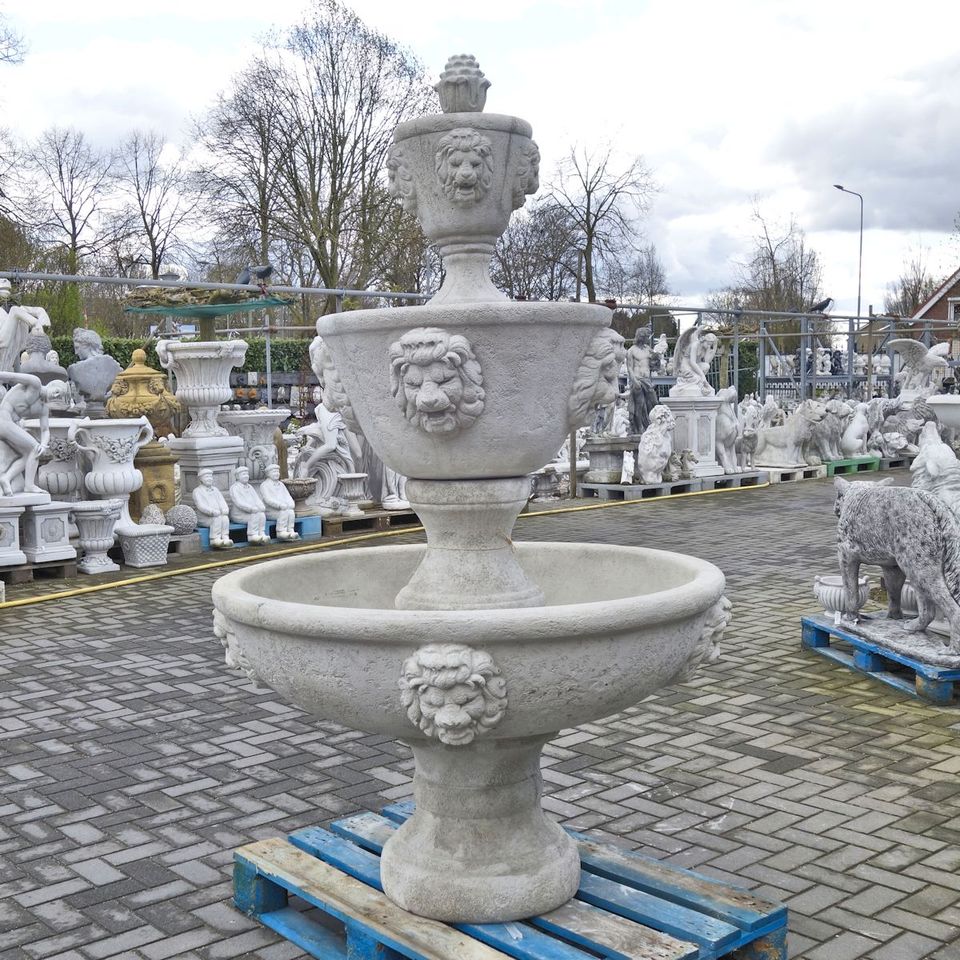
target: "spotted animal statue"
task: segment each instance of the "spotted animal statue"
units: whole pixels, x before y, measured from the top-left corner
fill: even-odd
[[[904,582],[908,578],[917,593],[919,616],[903,625],[909,633],[924,631],[940,612],[950,625],[949,645],[952,652],[960,652],[960,521],[944,502],[930,493],[915,488],[890,486],[892,477],[878,483],[849,482],[837,476],[835,510],[838,520],[838,554],[845,595],[844,612],[849,619],[855,619],[860,565],[877,563],[882,569],[889,597],[888,618],[902,620],[901,595]]]

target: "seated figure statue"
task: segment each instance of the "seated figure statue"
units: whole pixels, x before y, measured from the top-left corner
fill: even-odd
[[[104,352],[101,338],[94,329],[82,328],[75,328],[73,334],[74,351],[80,359],[68,367],[68,375],[86,402],[88,415],[92,417],[101,417],[106,416],[104,406],[107,394],[114,381],[123,368],[119,362]]]
[[[295,503],[288,490],[280,480],[280,466],[274,462],[266,467],[266,477],[259,486],[259,494],[269,519],[276,521],[276,535],[279,540],[299,540],[299,535],[295,530]]]
[[[249,470],[243,465],[235,470],[235,480],[229,490],[231,503],[229,511],[230,519],[236,523],[245,523],[247,528],[247,540],[252,545],[266,544],[271,540],[266,531],[266,507],[257,490],[249,481]]]
[[[225,549],[234,546],[229,536],[229,509],[223,494],[214,484],[213,472],[208,469],[201,469],[198,474],[199,485],[191,492],[200,525],[208,526],[210,533],[210,546],[219,549]]]

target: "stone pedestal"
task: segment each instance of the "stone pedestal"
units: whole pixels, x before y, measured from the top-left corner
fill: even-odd
[[[76,559],[76,549],[69,544],[69,514],[72,504],[61,501],[51,501],[44,504],[38,504],[26,507],[21,519],[22,531],[22,548],[28,562],[37,563],[60,560]]]
[[[178,459],[181,478],[181,501],[192,504],[192,492],[199,485],[198,474],[202,469],[210,469],[214,476],[214,485],[227,497],[233,473],[239,465],[244,454],[244,444],[240,437],[229,436],[209,437],[185,437],[169,440],[168,448]]]
[[[691,450],[700,461],[693,466],[693,477],[706,477],[721,476],[724,472],[716,458],[716,419],[722,400],[716,396],[669,396],[659,401],[669,407],[675,418],[674,437],[674,451]]]
[[[119,565],[109,559],[108,552],[113,545],[115,537],[114,529],[120,518],[122,507],[122,500],[79,501],[71,504],[71,512],[79,530],[79,545],[84,554],[78,564],[78,569],[81,573],[90,574],[113,572],[120,570]]]
[[[635,453],[639,442],[639,437],[626,437],[624,438],[590,438],[584,446],[589,459],[589,469],[584,480],[589,483],[620,483],[623,464],[623,454],[628,452]]]
[[[145,507],[150,504],[156,504],[165,512],[176,504],[176,488],[174,474],[174,466],[177,462],[179,456],[170,450],[168,445],[153,441],[142,447],[135,458],[134,465],[143,475],[143,485],[131,494],[129,502],[130,514],[134,521],[138,522]]]
[[[24,511],[25,507],[9,504],[6,498],[1,498],[0,503],[0,567],[20,566],[26,563],[27,559],[21,548],[19,530],[20,518]]]
[[[278,452],[275,443],[275,434],[280,425],[290,417],[291,411],[287,408],[265,408],[256,410],[244,411],[223,410],[218,414],[218,421],[233,436],[241,437],[244,444],[244,462],[249,471],[251,482],[258,483],[265,478],[267,465],[278,462]]]

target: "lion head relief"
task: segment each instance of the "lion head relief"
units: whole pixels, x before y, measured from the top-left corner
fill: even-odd
[[[500,722],[507,707],[506,682],[492,657],[485,652],[461,644],[430,644],[421,648],[404,662],[398,684],[401,691],[401,701],[411,722],[427,736],[453,746],[467,745]]]
[[[467,338],[439,328],[417,328],[406,333],[391,345],[389,354],[391,365],[391,390],[406,418],[428,433],[441,434],[452,433],[470,426],[483,412],[485,395],[481,367]]]
[[[440,138],[435,157],[435,169],[438,181],[444,194],[450,199],[462,203],[476,202],[481,200],[491,185],[493,175],[491,142],[488,138],[471,128],[457,128]]]

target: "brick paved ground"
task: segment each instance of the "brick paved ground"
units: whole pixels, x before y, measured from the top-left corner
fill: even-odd
[[[960,713],[923,705],[799,650],[798,615],[812,608],[811,578],[834,567],[831,486],[825,481],[526,519],[516,527],[520,538],[593,540],[684,549],[714,561],[726,571],[736,614],[721,661],[692,683],[676,687],[615,718],[562,733],[546,750],[547,807],[565,822],[720,877],[733,877],[791,906],[791,955],[816,960],[960,958]],[[313,720],[222,668],[220,646],[210,633],[211,571],[0,613],[0,958],[293,958],[301,955],[231,910],[229,867],[233,847],[408,795],[411,764],[407,750],[392,742]]]

